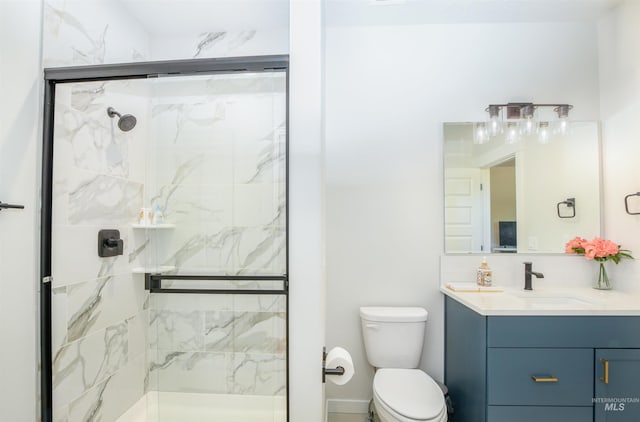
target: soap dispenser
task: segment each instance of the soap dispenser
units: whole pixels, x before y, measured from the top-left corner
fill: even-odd
[[[156,205],[154,213],[153,212],[152,224],[155,225],[163,224],[164,222],[164,216],[161,209],[159,205]]]
[[[483,261],[477,271],[477,276],[476,281],[479,286],[492,286],[492,271],[489,267],[485,257],[483,257]]]

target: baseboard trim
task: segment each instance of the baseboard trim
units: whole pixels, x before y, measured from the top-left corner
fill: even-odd
[[[363,414],[367,414],[369,405],[369,401],[365,400],[350,400],[328,399],[327,402],[327,413],[348,413]]]

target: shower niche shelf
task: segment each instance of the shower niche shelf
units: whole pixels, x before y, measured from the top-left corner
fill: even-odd
[[[132,273],[137,274],[143,274],[150,273],[154,274],[170,272],[171,271],[173,271],[177,268],[174,266],[159,266],[157,267],[136,267],[132,269]]]
[[[168,223],[156,224],[142,224],[134,223],[133,225],[132,223],[132,228],[137,229],[168,229],[172,229],[176,227],[175,224]]]
[[[165,237],[158,232],[165,232],[176,227],[176,225],[171,223],[149,224],[132,223],[131,227],[140,234],[143,234],[148,240],[146,241],[152,240],[152,242],[160,242],[160,238]],[[176,267],[167,265],[158,265],[159,262],[162,262],[162,259],[152,259],[147,262],[148,265],[141,266],[132,268],[132,273],[137,274],[161,274],[173,271],[177,268]],[[142,230],[149,230],[152,232],[148,233],[142,232]]]

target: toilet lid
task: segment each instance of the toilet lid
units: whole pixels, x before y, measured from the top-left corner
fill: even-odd
[[[418,420],[430,420],[438,416],[442,411],[444,404],[444,397],[442,391],[433,379],[424,372],[418,369],[407,369],[383,368],[377,370],[374,379],[373,388],[380,400],[397,413],[405,417]]]

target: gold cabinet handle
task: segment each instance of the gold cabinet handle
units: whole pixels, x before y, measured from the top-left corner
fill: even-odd
[[[605,359],[601,358],[600,359],[600,363],[604,364],[603,365],[603,377],[599,378],[601,379],[599,380],[605,384],[609,384],[609,361]]]
[[[553,383],[558,382],[558,378],[554,376],[537,376],[533,375],[532,377],[531,375],[532,380],[537,383]]]

